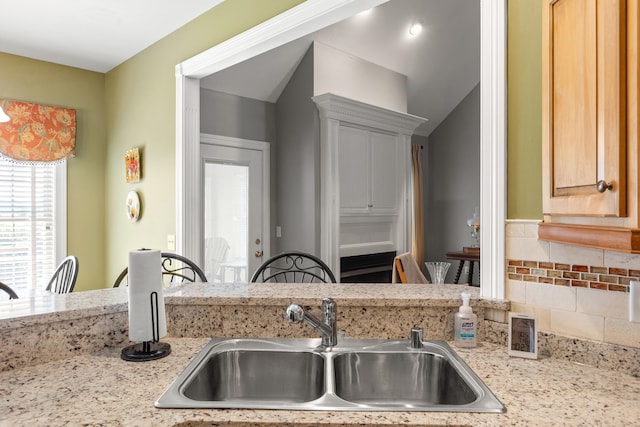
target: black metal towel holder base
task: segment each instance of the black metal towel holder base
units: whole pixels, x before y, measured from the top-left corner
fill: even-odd
[[[158,296],[157,292],[151,292],[150,296],[152,329],[153,337],[152,341],[146,341],[128,346],[122,349],[121,354],[121,358],[126,361],[130,361],[139,362],[155,360],[168,356],[171,352],[170,344],[159,342],[159,325],[158,318],[159,314],[158,303]]]

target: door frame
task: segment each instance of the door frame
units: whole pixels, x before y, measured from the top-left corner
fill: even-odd
[[[199,251],[193,240],[184,237],[199,234],[199,223],[193,216],[192,207],[199,194],[200,79],[209,75],[354,15],[359,12],[381,4],[388,0],[308,0],[252,28],[176,65],[176,239],[178,251],[189,257],[195,256]],[[480,40],[481,57],[480,142],[481,177],[480,214],[483,219],[481,238],[481,293],[482,297],[505,298],[505,230],[506,208],[506,54],[507,0],[480,0],[481,35]]]
[[[262,242],[263,259],[267,259],[270,255],[271,236],[270,213],[270,144],[267,142],[251,140],[208,134],[200,134],[200,144],[221,146],[236,149],[251,150],[260,152],[262,156],[262,186],[261,190],[262,194],[262,234],[261,238]],[[201,234],[187,235],[186,240],[190,241],[197,240],[199,245],[198,255],[193,257],[199,265],[204,265],[204,251],[203,240],[198,237],[204,235],[204,205],[202,197],[197,197],[192,208],[196,213],[198,217],[198,227]],[[202,167],[203,162],[200,155],[198,163],[201,171],[200,176],[200,184],[199,188],[204,191],[203,185],[204,171]],[[248,271],[247,281],[251,276]]]

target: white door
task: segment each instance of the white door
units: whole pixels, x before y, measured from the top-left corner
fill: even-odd
[[[269,255],[269,229],[264,220],[269,208],[265,209],[265,189],[268,202],[268,177],[266,183],[264,170],[265,162],[264,156],[268,156],[268,151],[234,146],[204,143],[200,145],[203,165],[203,228],[204,234],[202,243],[205,274],[210,282],[248,282],[252,274]],[[226,139],[220,142],[225,144],[230,142]]]

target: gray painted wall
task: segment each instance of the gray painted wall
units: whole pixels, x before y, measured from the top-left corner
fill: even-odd
[[[423,186],[426,190],[425,205],[425,261],[446,261],[445,253],[449,251],[462,250],[463,246],[471,246],[473,242],[466,220],[472,217],[475,207],[480,205],[480,84],[478,84],[434,131],[429,136],[423,155]],[[448,283],[453,280],[459,262],[454,261],[447,275]],[[478,283],[477,267],[474,282]]]
[[[276,103],[276,115],[277,143],[276,147],[277,169],[277,190],[276,226],[281,226],[283,236],[276,239],[276,253],[295,250],[319,255],[319,143],[317,111],[314,103],[311,99],[313,95],[313,46],[311,46],[301,61]]]
[[[200,93],[201,113],[201,129],[202,133],[259,141],[264,141],[272,143],[276,141],[275,118],[275,104],[253,99],[241,97],[207,89],[201,89]]]
[[[270,247],[271,255],[275,254],[276,244],[274,221],[276,217],[276,162],[274,153],[276,138],[276,122],[275,118],[276,110],[276,104],[249,98],[241,97],[207,89],[201,89],[200,94],[201,110],[201,133],[251,140],[269,142],[271,150],[270,169],[270,193],[271,243]]]
[[[287,250],[298,250],[319,254],[319,148],[317,111],[313,102],[313,48],[311,46],[276,104],[231,95],[206,89],[201,89],[201,132],[239,138],[271,142],[272,255]],[[480,85],[478,84],[428,138],[414,135],[411,142],[425,146],[422,153],[425,223],[425,261],[444,261],[446,252],[460,249],[473,243],[466,221],[471,217],[480,200],[480,110]],[[457,266],[454,261],[446,279],[452,282]],[[279,224],[282,228],[282,238],[275,238],[275,228]],[[477,272],[474,282],[479,280]]]

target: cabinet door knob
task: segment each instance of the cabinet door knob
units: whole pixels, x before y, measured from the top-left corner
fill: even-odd
[[[607,190],[609,190],[611,191],[613,187],[612,183],[608,183],[604,180],[599,180],[596,185],[597,190],[599,193],[603,193]]]

